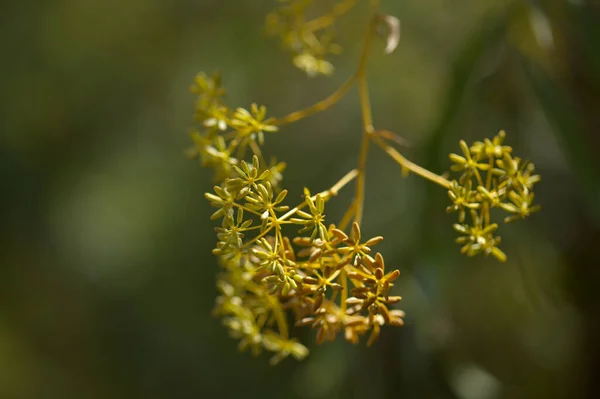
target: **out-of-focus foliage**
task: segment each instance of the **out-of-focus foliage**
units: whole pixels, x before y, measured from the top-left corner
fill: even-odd
[[[322,348],[304,363],[283,362],[278,368],[237,353],[218,321],[211,318],[217,266],[210,252],[215,240],[205,217],[211,209],[201,196],[212,187],[211,175],[191,166],[183,154],[193,98],[185,91],[198,70],[223,69],[230,93],[240,104],[262,103],[279,116],[329,94],[353,71],[365,14],[356,11],[335,29],[344,52],[337,56],[331,79],[307,79],[262,31],[263,16],[274,6],[271,1],[60,1],[40,3],[13,1],[2,6],[3,45],[0,156],[2,183],[0,246],[2,293],[0,321],[0,398],[262,397],[339,398],[353,397],[458,398],[594,398],[600,394],[599,306],[599,162],[600,10],[594,1],[414,0],[382,2],[382,9],[402,19],[402,40],[392,56],[374,57],[369,67],[375,120],[411,141],[410,155],[431,170],[443,171],[460,138],[473,143],[504,127],[516,152],[533,160],[544,180],[536,185],[536,200],[545,209],[523,224],[508,225],[503,246],[511,256],[502,266],[490,258],[466,259],[456,252],[451,217],[438,212],[448,204],[435,188],[414,178],[388,182],[399,174],[396,165],[381,156],[368,166],[367,199],[377,203],[365,210],[363,233],[398,237],[378,244],[389,266],[402,265],[403,283],[398,285],[408,317],[402,329],[383,330],[379,341],[368,351],[339,342]],[[346,140],[347,136],[360,137],[360,113],[354,102],[345,100],[327,114],[302,121],[266,143],[267,149],[287,161],[286,180],[293,186],[325,187],[355,164],[358,140]],[[333,200],[327,217],[339,218],[348,204]],[[301,200],[301,191],[289,191],[288,197]]]

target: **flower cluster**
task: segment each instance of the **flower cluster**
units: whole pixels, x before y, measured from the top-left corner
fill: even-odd
[[[216,229],[218,241],[213,253],[220,257],[223,268],[218,285],[221,293],[214,313],[222,317],[232,336],[239,339],[241,349],[250,348],[255,354],[264,349],[274,352],[273,364],[290,355],[301,360],[308,352],[304,346],[289,336],[286,312],[292,312],[298,326],[310,325],[317,330],[317,342],[332,341],[341,331],[349,342],[357,343],[360,336],[370,333],[367,343],[372,344],[378,336],[383,325],[402,325],[403,311],[388,308],[401,299],[388,293],[399,273],[398,269],[386,273],[383,257],[378,253],[373,255],[371,247],[382,241],[382,236],[363,241],[359,225],[354,222],[348,235],[334,225],[325,225],[325,203],[338,192],[332,189],[313,196],[306,188],[304,202],[292,209],[283,204],[287,196],[286,189],[276,193],[269,179],[274,169],[264,168],[255,154],[251,163],[241,160],[239,166],[232,165],[236,177],[227,178],[206,197],[216,209],[211,219],[221,219],[221,226]]]
[[[316,6],[312,0],[279,0],[282,4],[274,11],[267,16],[266,27],[268,33],[279,38],[284,47],[294,54],[293,61],[296,67],[306,72],[310,77],[321,74],[328,75],[333,72],[333,65],[326,59],[329,54],[338,54],[341,50],[340,46],[333,42],[334,36],[333,28],[337,19],[351,9],[356,4],[358,0],[343,0],[338,3],[327,13],[313,19],[308,19],[308,14]]]
[[[217,243],[212,252],[219,260],[221,268],[217,284],[219,292],[214,312],[238,341],[240,349],[257,354],[265,350],[273,353],[272,364],[288,357],[303,359],[309,350],[290,335],[290,326],[311,326],[316,332],[316,342],[332,341],[341,334],[348,342],[357,343],[366,336],[367,346],[374,343],[384,325],[402,326],[404,312],[392,307],[402,299],[391,292],[399,270],[386,270],[383,256],[371,249],[384,239],[380,236],[364,239],[360,228],[365,200],[365,170],[370,142],[374,142],[401,167],[405,175],[416,174],[446,189],[452,203],[446,211],[458,213],[458,223],[453,226],[462,235],[456,241],[463,245],[461,252],[469,256],[485,253],[503,262],[507,257],[499,248],[498,224],[492,221],[492,215],[499,211],[507,212],[506,223],[526,217],[540,208],[534,204],[533,186],[541,179],[534,172],[534,165],[512,156],[512,148],[503,144],[506,135],[502,130],[494,139],[468,145],[461,140],[462,155],[451,154],[452,170],[460,175],[451,181],[410,161],[397,151],[388,141],[397,142],[397,134],[374,128],[366,81],[365,67],[372,35],[378,34],[381,22],[385,22],[389,31],[385,52],[389,54],[398,44],[400,23],[395,17],[379,14],[377,0],[372,0],[369,27],[357,72],[329,97],[309,107],[277,119],[267,116],[266,107],[253,104],[248,108],[229,108],[225,103],[219,76],[198,75],[191,89],[197,96],[195,111],[197,128],[190,134],[195,146],[188,152],[214,171],[215,190],[204,195],[215,209],[210,218],[219,222],[216,232]],[[363,119],[363,138],[356,169],[351,170],[330,188],[314,195],[305,187],[303,201],[294,208],[287,204],[288,191],[282,187],[285,162],[265,161],[261,149],[267,133],[276,132],[279,127],[326,110],[340,100],[355,83],[360,86],[359,94]],[[333,67],[324,57],[339,50],[332,42],[331,29],[338,18],[356,4],[358,0],[340,0],[329,13],[313,19],[307,17],[309,11],[324,5],[310,0],[280,0],[280,7],[267,18],[269,32],[279,36],[285,45],[296,54],[293,62],[310,75],[331,73]],[[351,205],[337,226],[327,222],[326,205],[344,187],[356,178],[356,185]]]
[[[260,146],[264,143],[265,132],[275,132],[279,129],[273,124],[274,118],[267,118],[265,107],[252,104],[250,109],[241,108],[231,109],[224,102],[225,91],[221,86],[221,79],[219,74],[209,77],[204,74],[198,74],[190,90],[197,95],[195,109],[195,118],[199,126],[191,132],[191,137],[195,145],[187,151],[190,156],[199,158],[203,166],[212,168],[215,173],[215,180],[220,181],[234,175],[234,169],[247,154],[248,150],[262,158]],[[286,165],[273,162],[273,167],[283,171]],[[278,175],[274,174],[272,184],[278,184]]]
[[[451,182],[448,194],[452,204],[447,208],[447,212],[458,212],[458,223],[453,228],[462,235],[455,241],[463,245],[461,252],[469,256],[480,254],[491,255],[501,261],[506,261],[506,256],[498,246],[502,239],[496,235],[498,224],[492,222],[492,212],[496,209],[510,213],[503,219],[506,224],[526,217],[540,209],[540,205],[533,205],[534,196],[533,189],[535,184],[540,181],[540,176],[534,173],[534,164],[512,156],[512,148],[503,144],[506,136],[504,131],[500,131],[492,140],[486,139],[482,142],[476,142],[470,147],[463,141],[459,142],[463,155],[451,154],[450,159],[453,163],[450,170],[461,173],[457,180]],[[469,222],[465,221],[468,214],[470,218]]]

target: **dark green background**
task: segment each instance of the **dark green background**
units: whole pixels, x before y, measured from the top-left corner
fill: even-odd
[[[399,168],[375,148],[370,152],[364,229],[366,236],[383,235],[387,238],[379,247],[389,265],[403,272],[395,291],[404,297],[406,327],[385,330],[379,342],[370,350],[341,342],[315,347],[313,333],[299,332],[313,351],[304,363],[288,360],[273,369],[266,358],[239,354],[217,319],[210,318],[217,265],[210,251],[216,241],[203,193],[211,188],[210,174],[183,156],[192,122],[194,97],[187,90],[196,72],[222,70],[230,105],[266,104],[274,116],[307,106],[330,93],[355,70],[366,14],[357,10],[340,23],[338,33],[345,52],[333,60],[337,68],[334,77],[309,79],[295,69],[275,40],[264,38],[261,23],[275,1],[141,0],[4,1],[0,8],[0,88],[0,224],[0,398],[378,398],[597,398],[600,394],[600,263],[597,249],[600,237],[600,137],[600,7],[596,1],[421,0],[383,1],[383,10],[402,19],[402,39],[393,56],[383,56],[383,45],[376,45],[368,68],[376,126],[393,130],[413,143],[406,155],[438,173],[448,169],[448,153],[458,151],[458,141],[490,137],[503,127],[517,154],[534,161],[543,178],[535,193],[544,211],[523,222],[501,228],[509,261],[502,265],[490,258],[468,259],[460,255],[451,226],[455,216],[445,214],[446,192],[414,176],[402,180]],[[303,185],[314,191],[325,189],[356,164],[361,128],[357,97],[354,91],[333,109],[267,136],[266,151],[289,163],[284,182],[298,202]],[[331,223],[342,214],[351,194],[347,192],[327,208]]]

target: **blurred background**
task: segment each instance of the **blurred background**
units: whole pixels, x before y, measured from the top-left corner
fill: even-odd
[[[383,42],[375,48],[368,68],[376,126],[397,132],[413,144],[404,154],[440,174],[449,167],[448,153],[458,151],[458,140],[481,140],[504,128],[517,155],[533,160],[543,178],[535,194],[544,210],[523,222],[501,227],[509,262],[503,265],[490,258],[465,259],[454,242],[454,215],[446,215],[447,193],[417,177],[401,178],[399,168],[374,147],[369,155],[365,235],[387,237],[379,247],[387,262],[403,272],[395,290],[407,315],[405,327],[385,329],[379,342],[370,349],[341,342],[315,347],[312,331],[297,331],[313,352],[302,364],[289,359],[276,367],[268,366],[268,358],[240,354],[219,321],[211,317],[218,267],[210,252],[216,241],[203,193],[212,187],[210,172],[183,156],[192,122],[194,98],[188,89],[198,71],[222,71],[230,105],[266,104],[271,115],[283,115],[327,96],[354,71],[366,19],[364,4],[340,22],[337,32],[345,52],[333,59],[337,72],[330,78],[307,78],[273,40],[266,38],[261,23],[276,1],[192,0],[58,0],[39,2],[25,0],[2,2],[0,17],[1,46],[0,167],[0,399],[85,398],[445,398],[468,399],[517,398],[600,398],[600,199],[600,4],[595,0],[382,0],[382,10],[402,19],[401,44],[391,56],[383,56]],[[285,179],[291,197],[300,200],[302,186],[323,191],[356,164],[361,131],[358,99],[354,91],[336,107],[268,136],[267,151],[288,163]],[[330,222],[341,216],[351,194],[330,205]]]

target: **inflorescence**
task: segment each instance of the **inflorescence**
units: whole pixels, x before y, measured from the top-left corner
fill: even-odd
[[[361,229],[367,149],[370,141],[379,146],[408,173],[412,172],[445,188],[452,203],[446,211],[458,213],[458,223],[453,226],[461,235],[456,241],[463,245],[461,252],[469,256],[484,254],[505,262],[506,256],[499,248],[498,223],[492,222],[494,209],[508,212],[505,223],[526,217],[540,208],[533,203],[533,187],[540,179],[534,172],[533,164],[512,156],[512,148],[504,144],[505,134],[502,130],[496,137],[469,146],[461,140],[462,155],[450,154],[451,171],[460,173],[456,180],[450,181],[407,160],[392,145],[399,138],[387,130],[378,130],[373,127],[365,73],[366,59],[372,37],[381,23],[388,23],[396,18],[378,14],[378,2],[371,0],[372,17],[358,71],[333,95],[304,110],[297,111],[281,118],[268,117],[265,106],[253,104],[248,108],[231,108],[226,105],[220,75],[198,74],[191,89],[197,96],[195,117],[198,127],[191,134],[194,145],[188,154],[198,158],[203,166],[212,169],[216,183],[212,192],[205,195],[215,210],[210,218],[221,223],[216,229],[217,243],[213,251],[221,266],[217,284],[220,293],[214,311],[239,343],[240,349],[257,354],[264,350],[275,353],[271,359],[273,364],[288,356],[302,360],[309,350],[290,335],[289,317],[293,317],[295,326],[313,326],[317,342],[332,341],[341,333],[350,343],[358,343],[362,336],[368,335],[367,345],[374,344],[383,325],[402,326],[404,314],[402,310],[391,308],[402,298],[389,292],[400,273],[397,269],[386,269],[383,256],[372,249],[384,239],[380,236],[364,239]],[[313,194],[305,187],[303,202],[293,207],[287,204],[287,190],[282,187],[285,164],[272,159],[266,163],[261,148],[267,135],[278,132],[280,127],[329,108],[355,83],[359,85],[364,134],[357,168],[350,171],[327,190]],[[338,18],[352,8],[358,0],[343,0],[329,13],[315,19],[307,19],[304,13],[311,4],[311,0],[286,0],[267,19],[268,31],[278,35],[295,54],[294,63],[310,75],[331,72],[333,67],[323,58],[336,49],[328,30]],[[354,180],[356,185],[352,204],[338,225],[326,221],[326,203]],[[396,42],[398,38],[388,38],[388,44]]]

